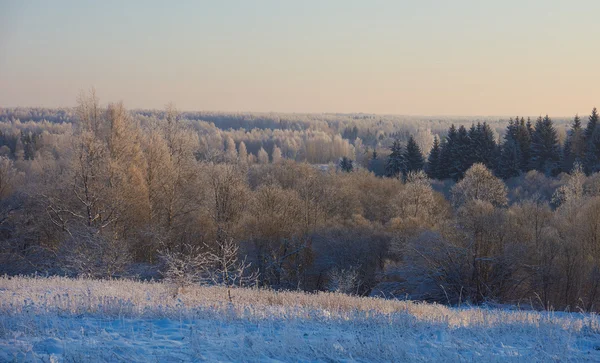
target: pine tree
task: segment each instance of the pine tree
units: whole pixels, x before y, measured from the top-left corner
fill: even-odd
[[[395,140],[393,144],[390,149],[391,149],[391,153],[388,158],[386,166],[386,172],[387,176],[392,177],[397,177],[404,172],[405,168],[405,161],[402,147],[399,141]]]
[[[405,164],[405,168],[404,173],[406,174],[410,172],[413,172],[422,170],[424,165],[424,158],[420,149],[413,136],[411,135],[409,138],[404,156]]]
[[[433,145],[428,158],[426,170],[427,170],[427,175],[432,179],[440,179],[440,171],[441,151],[439,139],[435,135]]]
[[[539,117],[536,123],[532,139],[532,153],[531,164],[532,168],[545,174],[555,176],[560,172],[559,164],[560,160],[560,146],[559,146],[557,133],[550,118],[546,115],[543,119]]]

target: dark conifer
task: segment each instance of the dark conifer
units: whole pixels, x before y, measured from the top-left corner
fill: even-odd
[[[391,147],[391,152],[388,158],[386,166],[386,175],[390,177],[397,177],[404,172],[405,168],[405,161],[404,156],[403,149],[399,141],[396,139]]]
[[[581,121],[578,115],[576,115],[567,136],[563,150],[563,154],[562,171],[570,173],[576,163],[583,164],[585,160],[586,147],[584,130],[582,128]]]
[[[500,158],[498,162],[498,170],[497,174],[502,178],[506,179],[517,176],[521,174],[521,159],[520,150],[518,144],[511,136],[507,136],[506,140],[502,146],[501,151]]]
[[[597,127],[599,115],[596,108],[594,107],[590,116],[589,115],[587,126],[585,130],[585,138],[586,148],[584,164],[584,171],[589,174],[600,171],[600,139],[599,141],[600,135],[597,135],[599,127]]]
[[[405,173],[422,170],[424,165],[424,158],[419,146],[414,139],[412,135],[409,138],[404,156],[405,164]]]
[[[342,157],[339,163],[339,165],[340,169],[344,172],[352,172],[353,168],[353,161],[345,156],[343,157]]]
[[[456,127],[452,124],[444,140],[441,145],[440,160],[439,168],[438,173],[440,179],[446,179],[451,177],[450,174],[452,167],[453,159],[455,156],[455,149],[458,135]]]
[[[587,126],[585,130],[585,135],[587,141],[591,138],[594,131],[595,130],[598,123],[599,118],[598,113],[596,108],[594,107],[590,116],[589,115]]]
[[[432,148],[429,155],[426,169],[428,176],[432,179],[441,179],[440,174],[441,149],[439,140],[437,136],[435,136]]]
[[[560,146],[558,142],[558,138],[557,133],[550,118],[546,115],[543,119],[540,116],[536,122],[532,140],[532,144],[531,153],[532,151],[531,164],[532,168],[545,174],[555,176],[560,172],[559,164],[560,162]]]
[[[452,156],[450,166],[450,177],[456,181],[462,179],[465,171],[472,165],[470,153],[471,153],[471,145],[469,135],[465,127],[461,125],[458,130],[455,145],[453,148]]]

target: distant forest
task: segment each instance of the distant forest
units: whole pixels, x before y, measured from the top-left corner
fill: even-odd
[[[597,311],[600,301],[600,135],[596,108],[588,115],[570,119],[534,118],[437,118],[354,114],[303,114],[180,112],[171,104],[163,110],[127,110],[122,103],[101,104],[94,90],[81,94],[74,109],[0,108],[0,273],[169,279],[182,283],[218,283],[262,286],[277,289],[323,290],[460,304],[502,303],[523,304],[537,308]]]

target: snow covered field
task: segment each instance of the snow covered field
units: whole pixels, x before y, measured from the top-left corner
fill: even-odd
[[[237,289],[233,291],[233,304],[228,304],[225,289],[217,287],[194,287],[177,293],[167,284],[126,281],[105,281],[58,278],[0,278],[0,361],[81,362],[91,361],[130,362],[235,361],[488,361],[600,361],[600,319],[596,315],[572,313],[545,313],[473,308],[455,309],[437,305],[368,298],[360,298],[328,293],[310,294]]]

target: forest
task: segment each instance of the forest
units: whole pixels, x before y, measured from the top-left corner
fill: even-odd
[[[0,108],[0,273],[173,280],[178,287],[193,283],[258,286],[281,290],[325,291],[439,302],[452,305],[489,303],[524,304],[541,309],[597,311],[600,300],[600,136],[597,111],[570,120],[549,118],[458,118],[383,116],[364,114],[307,114],[182,112],[169,103],[164,110],[127,110],[122,102],[102,104],[94,90],[80,94],[74,109]]]

